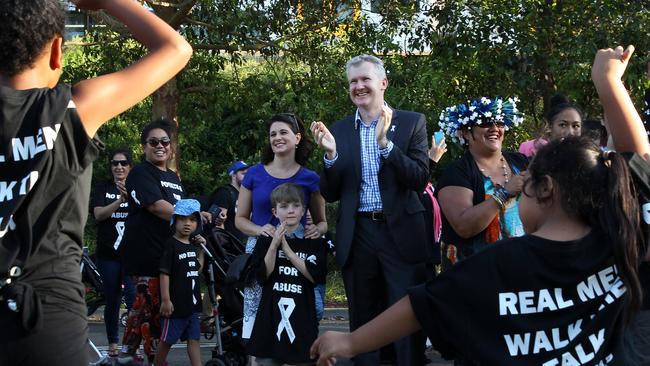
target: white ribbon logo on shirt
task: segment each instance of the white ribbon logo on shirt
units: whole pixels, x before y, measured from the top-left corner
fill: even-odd
[[[135,202],[136,203],[141,206],[141,205],[140,201],[136,198],[136,191],[134,190],[131,191],[131,196]]]
[[[290,343],[293,343],[295,336],[292,326],[289,320],[290,317],[295,308],[295,303],[292,298],[288,298],[282,297],[278,302],[278,306],[280,310],[281,320],[278,326],[276,335],[277,335],[278,340],[281,340],[281,334],[285,329],[287,333],[290,341]]]
[[[192,297],[193,304],[195,305],[199,302],[198,301],[195,296],[195,290],[194,292],[195,286],[196,284],[194,279],[192,279]]]
[[[114,250],[117,250],[119,247],[123,237],[125,226],[125,222],[121,221],[120,221],[115,224],[115,226],[117,233],[117,237],[114,243]]]

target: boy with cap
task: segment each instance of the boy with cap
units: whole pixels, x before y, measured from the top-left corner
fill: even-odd
[[[238,160],[233,162],[228,169],[228,174],[231,178],[231,182],[218,188],[212,195],[210,201],[212,205],[216,205],[225,210],[227,215],[224,225],[225,230],[229,233],[234,235],[238,239],[243,242],[248,238],[239,230],[235,226],[234,222],[240,185],[249,167],[244,161]]]
[[[182,199],[177,202],[172,215],[171,226],[174,231],[173,237],[168,240],[160,262],[161,320],[161,328],[162,332],[155,359],[155,365],[164,365],[171,346],[177,342],[179,338],[183,341],[187,339],[187,352],[192,366],[201,366],[200,343],[200,325],[199,316],[201,312],[201,297],[199,281],[199,274],[203,264],[204,254],[200,247],[207,241],[200,235],[202,228],[200,212],[200,203],[193,199]]]
[[[101,9],[126,26],[149,51],[140,60],[120,71],[77,82],[73,85],[59,84],[63,66],[62,51],[65,17],[60,0],[1,0],[0,5],[0,132],[0,238],[0,365],[52,365],[79,366],[88,365],[88,330],[84,291],[79,269],[83,243],[83,228],[86,222],[93,162],[103,145],[95,136],[102,124],[139,102],[165,83],[184,67],[193,52],[190,45],[173,29],[137,2],[129,0],[72,0],[79,8],[93,10]]]

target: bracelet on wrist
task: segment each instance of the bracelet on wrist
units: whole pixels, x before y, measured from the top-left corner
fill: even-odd
[[[505,203],[498,195],[494,194],[490,196],[495,200],[495,201],[498,205],[500,210],[503,211],[505,210]]]
[[[498,197],[501,201],[505,203],[512,197],[505,187],[499,186],[495,188],[494,195]]]

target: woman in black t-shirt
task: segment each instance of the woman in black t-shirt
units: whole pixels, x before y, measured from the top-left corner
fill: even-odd
[[[442,214],[442,265],[443,269],[485,248],[488,244],[501,239],[523,235],[523,228],[518,213],[518,205],[523,179],[521,173],[527,166],[527,158],[521,154],[501,151],[505,133],[508,129],[519,125],[523,120],[516,107],[516,99],[482,99],[469,102],[468,106],[460,105],[447,108],[441,116],[439,123],[446,136],[468,148],[463,156],[449,165],[439,180],[436,191]]]
[[[119,250],[123,237],[126,218],[128,214],[128,203],[125,185],[126,178],[132,166],[132,160],[131,153],[125,149],[115,149],[109,155],[109,168],[111,175],[111,180],[99,184],[95,187],[91,204],[93,215],[97,223],[97,244],[95,253],[98,269],[102,278],[104,294],[106,301],[104,312],[104,319],[109,347],[108,356],[117,356],[118,331],[119,313],[122,295],[122,284],[124,284],[124,294],[128,311],[132,306],[135,294],[135,289],[131,277],[125,276]]]
[[[183,197],[184,193],[179,177],[166,166],[172,155],[171,140],[174,131],[172,123],[164,119],[159,119],[145,126],[141,134],[141,142],[144,153],[144,161],[133,168],[126,179],[126,191],[128,195],[129,212],[126,222],[122,250],[125,273],[134,277],[137,291],[133,309],[130,313],[123,339],[122,352],[134,355],[143,337],[145,352],[151,362],[155,359],[150,339],[158,339],[160,334],[159,309],[160,305],[158,273],[165,242],[172,236],[169,224],[175,203]],[[143,323],[149,323],[149,334],[141,334],[140,330]]]

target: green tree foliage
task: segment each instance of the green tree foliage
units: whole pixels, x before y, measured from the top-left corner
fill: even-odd
[[[104,126],[99,132],[108,148],[127,145],[140,157],[139,131],[163,106],[177,117],[179,125],[179,171],[188,195],[206,194],[229,180],[224,171],[235,158],[257,163],[262,147],[268,142],[265,121],[276,112],[293,112],[302,117],[307,127],[313,119],[330,123],[355,111],[348,97],[344,70],[346,61],[355,54],[368,53],[380,55],[385,60],[390,82],[385,99],[395,108],[415,110],[426,114],[430,133],[437,128],[438,115],[444,107],[481,96],[519,96],[526,119],[524,127],[509,134],[506,144],[511,148],[540,131],[544,107],[555,92],[563,92],[576,101],[589,116],[600,116],[600,109],[590,78],[590,66],[596,49],[619,44],[636,44],[637,53],[626,76],[626,82],[639,106],[646,80],[643,76],[650,54],[650,7],[646,1],[580,0],[524,0],[512,1],[466,0],[429,1],[401,0],[374,0],[370,6],[364,2],[331,0],[290,1],[270,0],[146,0],[147,5],[186,36],[196,49],[191,61],[166,92],[171,98],[150,98]],[[106,27],[97,27],[83,40],[70,43],[67,49],[64,80],[72,82],[122,68],[141,57],[145,50],[108,18],[96,13],[93,17]],[[95,180],[106,179],[106,158],[96,162]],[[320,170],[322,152],[315,152],[309,164],[310,168]],[[444,159],[449,160],[460,152],[458,147]]]

